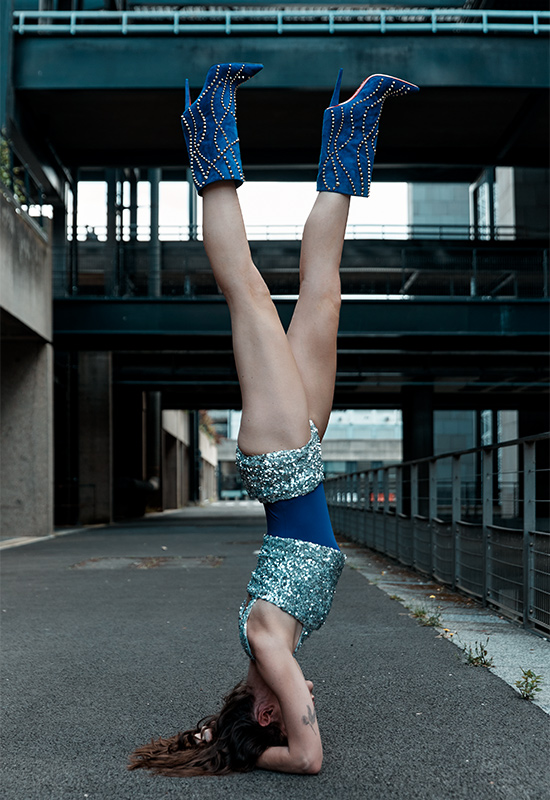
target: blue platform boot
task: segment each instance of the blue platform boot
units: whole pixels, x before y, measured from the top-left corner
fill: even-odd
[[[236,91],[238,86],[246,81],[263,68],[261,64],[226,63],[212,66],[209,70],[202,90],[195,102],[191,105],[188,79],[185,85],[185,109],[181,117],[183,130],[188,150],[193,180],[199,194],[210,183],[226,180],[234,181],[239,187],[244,179],[241,160],[236,118]]]
[[[343,69],[340,69],[330,107],[325,110],[323,120],[321,153],[317,181],[317,190],[332,192],[348,195],[367,197],[369,193],[378,134],[379,122],[384,101],[391,96],[396,96],[418,91],[418,86],[393,77],[379,74],[371,76],[365,80],[350,99],[338,104]]]

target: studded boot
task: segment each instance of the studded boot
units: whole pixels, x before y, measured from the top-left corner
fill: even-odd
[[[236,90],[239,85],[246,81],[262,69],[263,65],[243,63],[214,64],[209,70],[203,88],[195,102],[191,105],[188,79],[185,85],[185,109],[181,117],[184,136],[187,145],[194,184],[199,193],[209,184],[217,181],[230,180],[240,186],[244,179],[241,160],[236,118]]]
[[[323,120],[321,152],[317,180],[317,190],[356,196],[367,197],[369,193],[379,128],[379,122],[384,102],[389,96],[397,96],[418,91],[418,86],[393,77],[380,74],[371,76],[365,80],[349,100],[338,103],[343,69],[339,73],[330,106],[324,112]]]

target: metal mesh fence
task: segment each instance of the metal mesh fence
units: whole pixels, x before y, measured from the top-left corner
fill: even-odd
[[[504,615],[523,622],[524,626],[543,633],[550,633],[550,535],[549,502],[545,492],[550,433],[408,463],[340,476],[327,482],[327,498],[335,531],[388,556],[497,609]]]

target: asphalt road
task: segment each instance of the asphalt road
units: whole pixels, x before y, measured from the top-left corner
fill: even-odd
[[[382,800],[446,800],[463,799],[549,800],[549,718],[488,670],[464,665],[456,646],[411,619],[400,605],[350,567],[345,568],[327,624],[304,645],[299,658],[306,676],[313,680],[326,758],[319,776],[293,776],[259,771],[226,777],[190,779],[157,777],[124,769],[129,751],[149,738],[186,728],[218,708],[221,696],[244,676],[248,662],[237,639],[237,613],[263,532],[263,522],[255,516],[224,518],[199,513],[150,519],[133,524],[94,529],[2,552],[2,680],[3,800],[73,799],[120,800],[171,798],[195,800],[317,800],[343,798]]]

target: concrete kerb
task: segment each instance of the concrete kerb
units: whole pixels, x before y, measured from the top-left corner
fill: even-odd
[[[340,546],[347,556],[349,565],[394,600],[403,606],[409,616],[421,613],[424,619],[432,617],[430,623],[439,633],[439,637],[447,639],[463,652],[471,648],[475,651],[478,645],[483,645],[487,650],[487,658],[493,662],[488,669],[503,680],[516,691],[515,681],[522,678],[522,669],[531,670],[542,677],[541,690],[532,701],[550,716],[550,640],[524,629],[518,624],[499,615],[496,611],[482,606],[474,600],[451,591],[445,587],[374,552],[357,546],[351,542],[339,541]],[[419,624],[427,624],[423,619],[419,617]]]
[[[83,526],[68,529],[56,530],[47,536],[37,537],[28,536],[24,537],[18,537],[8,538],[0,542],[0,550],[10,549],[22,546],[43,542],[72,534],[83,533],[100,528],[107,527],[107,523],[103,524]]]
[[[197,515],[203,515],[205,511],[217,517],[225,516],[229,517],[240,516],[263,517],[263,507],[259,504],[249,500],[240,501],[225,501],[205,502],[183,508],[165,510],[161,511],[149,512],[144,515],[144,519],[151,519],[167,517],[176,515],[185,518]],[[0,541],[0,551],[50,540],[72,534],[83,533],[112,525],[117,523],[102,523],[100,524],[79,526],[72,528],[54,530],[50,535],[37,537],[31,536],[6,538]]]

